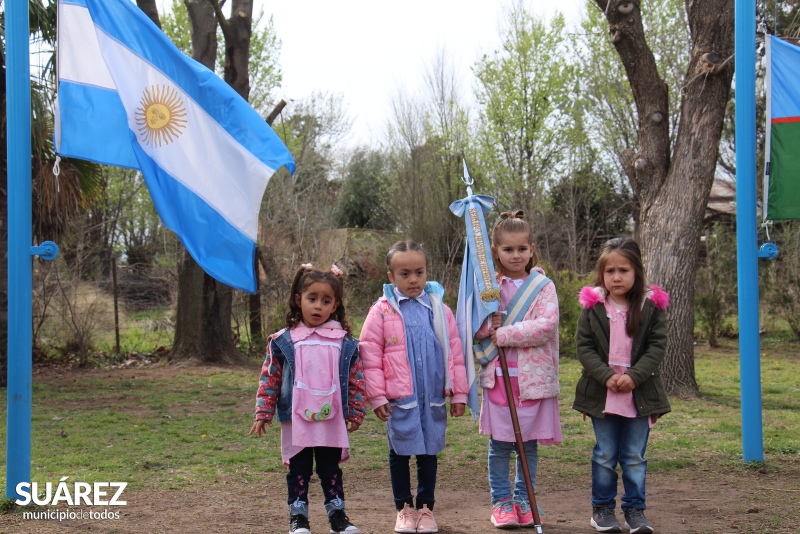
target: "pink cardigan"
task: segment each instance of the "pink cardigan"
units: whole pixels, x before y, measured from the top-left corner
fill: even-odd
[[[403,319],[396,309],[396,301],[390,302],[384,295],[371,307],[360,334],[359,353],[364,366],[367,397],[370,406],[374,409],[387,403],[389,399],[403,398],[413,393],[412,377],[406,349],[406,337]],[[468,388],[463,352],[454,316],[450,308],[442,303],[440,294],[428,292],[433,307],[442,311],[445,320],[441,332],[435,332],[443,348],[449,351],[447,368],[451,389],[444,392],[444,396],[452,396],[451,403],[466,403]]]
[[[557,295],[554,284],[550,281],[541,290],[522,320],[509,326],[500,327],[497,331],[498,347],[514,347],[518,349],[518,360],[520,400],[535,400],[557,396],[560,392],[559,375],[559,335],[558,331],[559,311]],[[486,390],[494,387],[496,378],[494,360],[480,369],[480,386]],[[474,335],[480,340],[491,335],[489,318]]]

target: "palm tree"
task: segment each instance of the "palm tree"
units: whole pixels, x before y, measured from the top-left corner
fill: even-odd
[[[58,240],[66,227],[66,222],[82,210],[82,197],[100,184],[99,166],[75,160],[63,160],[60,165],[61,171],[57,181],[53,177],[53,166],[56,160],[53,144],[53,130],[52,107],[55,82],[54,76],[57,3],[40,0],[29,0],[29,29],[34,53],[48,59],[31,78],[31,131],[33,210],[33,233],[36,243],[45,239]],[[8,240],[7,225],[0,224],[0,387],[6,386],[7,374],[8,281],[7,262]],[[0,53],[0,66],[4,74],[0,78],[0,171],[3,182],[0,188],[0,221],[7,221],[7,133],[5,67],[5,40]],[[5,6],[0,3],[0,31],[5,34]]]

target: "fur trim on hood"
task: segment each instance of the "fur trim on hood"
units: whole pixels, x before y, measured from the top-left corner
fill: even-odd
[[[649,286],[649,290],[645,297],[650,299],[658,309],[664,310],[664,309],[668,308],[670,300],[669,294],[664,291],[660,286],[654,284]]]
[[[584,309],[591,308],[605,300],[606,292],[601,286],[584,286],[579,293],[579,302]],[[648,287],[645,298],[649,298],[658,309],[665,310],[669,305],[669,294],[655,284]]]

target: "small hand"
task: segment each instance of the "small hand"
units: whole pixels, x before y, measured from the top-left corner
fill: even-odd
[[[390,404],[387,403],[374,409],[374,413],[379,419],[385,422],[388,421],[390,415],[392,411]]]
[[[618,375],[617,386],[619,392],[626,393],[631,391],[635,388],[635,384],[632,378],[626,374]]]
[[[266,433],[264,428],[265,424],[271,427],[271,421],[263,420],[256,420],[252,426],[250,430],[248,435],[257,434],[257,437],[261,437],[262,433]]]
[[[618,385],[619,375],[615,374],[607,381],[605,385],[606,385],[607,389],[615,393],[619,393]]]
[[[462,417],[465,413],[465,403],[451,403],[450,408],[450,415],[453,417]]]
[[[497,340],[497,332],[496,330],[492,330],[491,332],[491,336],[492,342],[496,347],[498,343]]]
[[[496,329],[500,328],[502,324],[501,315],[499,312],[494,312],[491,316],[491,327],[496,330]]]
[[[360,423],[358,423],[354,421],[348,421],[348,433],[354,432],[360,428]]]

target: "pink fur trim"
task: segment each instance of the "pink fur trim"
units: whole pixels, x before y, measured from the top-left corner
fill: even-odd
[[[584,286],[579,293],[579,302],[583,308],[587,309],[591,308],[600,303],[604,302],[605,294],[602,288],[595,286]],[[654,304],[659,309],[665,310],[669,305],[670,299],[668,294],[657,285],[650,285],[647,296]]]
[[[594,286],[584,286],[579,293],[579,302],[586,310],[604,301],[603,293],[601,288]]]
[[[659,309],[665,310],[669,305],[670,299],[668,293],[662,290],[659,286],[654,284],[649,287],[650,291],[652,292],[648,297],[655,305]]]

